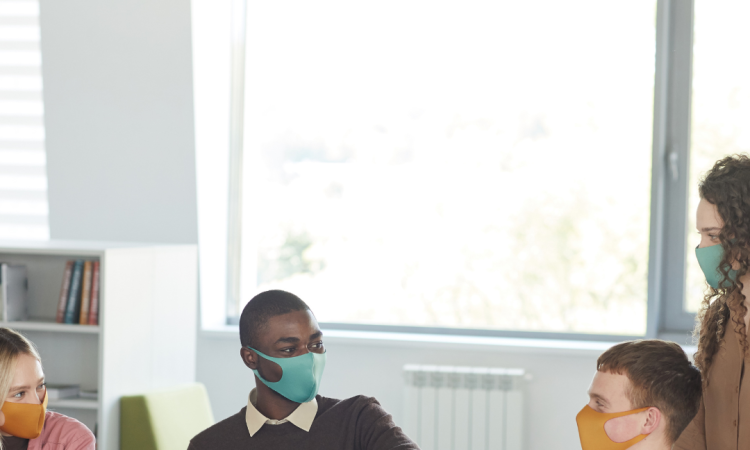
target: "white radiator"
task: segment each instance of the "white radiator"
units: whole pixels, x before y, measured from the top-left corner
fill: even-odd
[[[403,367],[405,378],[404,418],[403,423],[404,430],[411,439],[415,440],[422,450],[522,450],[523,400],[522,389],[525,373],[522,369],[479,368],[463,367],[407,365]]]

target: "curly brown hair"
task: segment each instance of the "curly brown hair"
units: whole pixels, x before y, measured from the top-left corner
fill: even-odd
[[[720,280],[718,289],[709,287],[703,300],[700,311],[696,317],[694,336],[697,340],[696,365],[701,371],[705,384],[709,383],[709,370],[722,342],[727,328],[733,325],[733,330],[743,336],[743,352],[748,352],[747,333],[744,318],[748,309],[744,302],[743,285],[741,281],[750,268],[750,157],[738,154],[725,157],[717,162],[698,185],[701,198],[716,206],[719,214],[724,223],[718,236],[724,253],[719,265]],[[736,276],[729,276],[733,265],[738,268]],[[735,320],[730,321],[730,311],[735,311]]]

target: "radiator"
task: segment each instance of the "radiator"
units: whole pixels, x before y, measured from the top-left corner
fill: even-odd
[[[403,426],[408,436],[415,440],[422,450],[521,450],[523,429],[523,400],[522,389],[525,373],[522,369],[481,368],[440,366],[406,365],[404,369],[405,381],[404,415]]]

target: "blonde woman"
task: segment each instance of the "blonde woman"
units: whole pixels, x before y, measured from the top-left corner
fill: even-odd
[[[40,357],[33,344],[23,336],[12,330],[0,327],[0,394],[4,400],[0,413],[0,449],[6,450],[95,450],[95,438],[89,429],[77,420],[51,411],[47,411],[46,385]]]

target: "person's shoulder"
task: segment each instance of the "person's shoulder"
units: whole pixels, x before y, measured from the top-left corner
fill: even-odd
[[[207,428],[192,438],[191,443],[191,448],[216,448],[216,440],[222,441],[241,435],[243,430],[247,435],[247,428],[245,419],[246,411],[246,407],[243,407],[239,412]]]
[[[416,449],[417,447],[394,422],[392,417],[380,404],[375,398],[362,395],[341,400],[322,398],[320,402],[329,407],[322,413],[327,417],[326,424],[329,428],[345,429],[368,442],[372,443],[365,448],[383,448]]]
[[[375,398],[362,395],[359,395],[345,399],[336,399],[319,396],[317,398],[320,413],[333,409],[341,410],[342,409],[347,410],[352,412],[374,407],[382,409],[379,402]]]
[[[70,444],[76,442],[83,444],[94,443],[95,438],[92,432],[82,423],[75,419],[56,412],[46,411],[45,420],[41,437],[43,444],[53,443],[62,444]]]
[[[79,433],[93,436],[93,433],[82,423],[76,419],[53,411],[46,411],[44,429],[65,431],[67,433]]]

